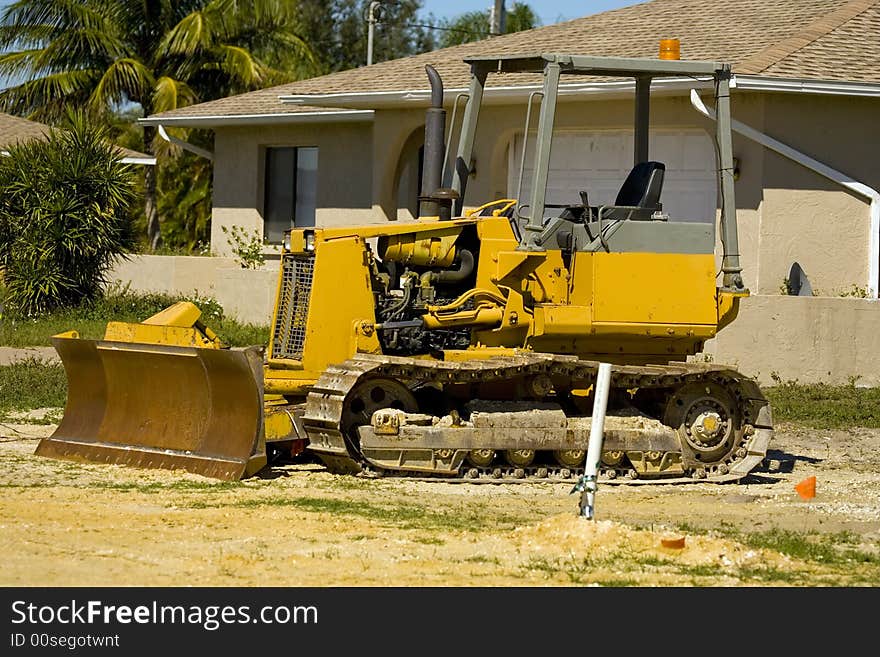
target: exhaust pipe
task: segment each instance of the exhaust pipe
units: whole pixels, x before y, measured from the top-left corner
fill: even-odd
[[[431,88],[431,104],[426,113],[425,139],[423,161],[423,170],[419,200],[419,217],[428,216],[437,216],[439,212],[439,205],[437,200],[433,198],[435,192],[441,187],[443,162],[445,149],[446,112],[443,108],[443,85],[440,76],[434,67],[430,65],[425,66]]]

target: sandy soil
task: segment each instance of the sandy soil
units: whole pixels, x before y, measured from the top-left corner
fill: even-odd
[[[0,552],[3,556],[0,585],[29,586],[118,585],[447,586],[599,585],[716,586],[875,586],[880,584],[880,430],[823,431],[780,427],[765,466],[742,483],[651,486],[600,486],[594,523],[577,517],[577,498],[566,484],[455,484],[334,476],[312,463],[272,468],[259,477],[230,485],[183,473],[59,461],[32,456],[39,437],[53,432],[53,426],[2,425],[0,447]],[[785,536],[791,531],[822,548],[862,555],[849,560],[796,553],[769,542],[758,544],[747,536]],[[817,497],[805,502],[793,486],[813,474],[817,479]],[[664,539],[684,538],[682,549],[664,547]]]

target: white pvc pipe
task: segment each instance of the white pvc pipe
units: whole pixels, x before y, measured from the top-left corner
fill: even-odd
[[[158,133],[164,140],[177,145],[184,149],[208,160],[213,161],[214,157],[212,152],[194,145],[168,134],[164,126],[160,124],[158,127]]]
[[[600,363],[595,384],[593,409],[592,414],[590,435],[583,479],[583,487],[580,505],[580,515],[590,520],[594,519],[594,511],[598,472],[601,458],[606,412],[610,386],[611,370],[611,365],[607,363]]]
[[[869,298],[878,298],[878,279],[880,279],[880,192],[825,164],[739,121],[731,120],[732,130],[829,179],[870,201],[869,269],[867,285]],[[690,93],[690,100],[695,109],[708,118],[715,121],[715,112],[704,104],[696,90],[692,89]]]

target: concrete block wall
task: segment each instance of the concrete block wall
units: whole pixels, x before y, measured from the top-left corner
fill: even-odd
[[[277,268],[255,270],[239,268],[235,269],[229,268],[218,269],[216,297],[229,315],[234,315],[241,321],[267,327],[271,322],[277,285],[278,273]]]
[[[267,260],[263,268],[256,270],[242,268],[234,258],[178,256],[139,255],[117,264],[108,275],[109,281],[123,285],[128,284],[133,291],[146,292],[164,292],[172,294],[197,294],[216,298],[228,316],[236,318],[242,322],[268,326],[272,314],[278,274],[278,261]]]
[[[745,374],[755,377],[763,385],[772,385],[774,373],[784,381],[796,380],[802,383],[846,384],[854,377],[857,385],[880,387],[880,300],[838,297],[803,297],[776,295],[755,295],[743,300],[737,319],[707,343],[704,353],[708,360],[732,365]]]

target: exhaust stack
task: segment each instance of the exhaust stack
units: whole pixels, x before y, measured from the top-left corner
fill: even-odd
[[[423,161],[423,169],[419,202],[419,217],[428,216],[437,216],[440,212],[440,206],[442,202],[448,200],[435,197],[435,192],[441,187],[445,146],[446,111],[443,107],[443,85],[440,76],[434,67],[427,64],[425,68],[429,79],[431,88],[431,104],[426,113],[425,137]]]

